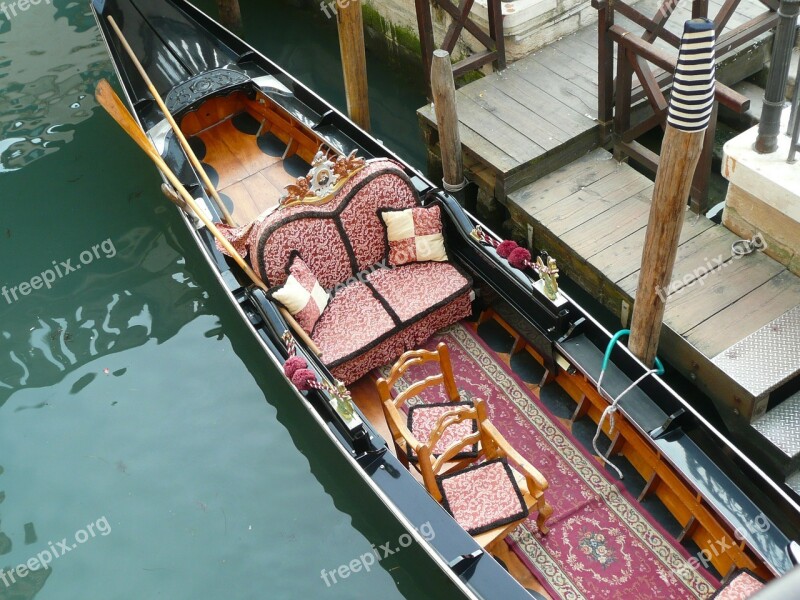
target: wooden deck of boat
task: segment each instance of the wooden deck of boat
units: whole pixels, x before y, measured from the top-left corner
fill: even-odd
[[[534,247],[546,249],[558,258],[562,269],[615,314],[623,315],[633,302],[638,281],[642,250],[654,184],[627,164],[617,162],[607,150],[597,149],[508,196],[508,207],[514,217],[531,225]],[[665,315],[665,324],[679,342],[666,345],[676,355],[665,358],[676,360],[692,346],[710,360],[800,304],[800,278],[763,253],[757,251],[738,259],[732,256],[730,245],[739,238],[721,225],[687,211],[684,222]]]
[[[502,203],[509,192],[567,163],[600,144],[600,132],[597,120],[598,48],[597,25],[591,25],[561,39],[497,72],[464,86],[457,91],[457,100],[461,140],[466,154],[465,163],[483,189]],[[736,56],[720,58],[716,78],[725,83],[736,82],[762,69],[765,54],[751,50],[763,41],[763,35],[740,49]],[[736,27],[764,11],[763,5],[756,0],[743,0],[729,22],[728,28]],[[684,21],[691,18],[691,4],[676,3],[676,9],[665,27],[680,37]],[[426,105],[417,111],[424,132],[429,140],[437,127],[432,105]],[[643,0],[635,6],[645,14],[655,14],[660,4],[657,0]],[[614,21],[632,32],[643,32],[642,28],[618,13]],[[722,0],[709,0],[709,14],[715,14],[723,4]],[[654,44],[674,56],[676,50],[659,39]]]
[[[273,134],[258,135],[258,131],[252,132],[235,125],[235,119],[227,119],[193,136],[202,141],[204,151],[202,160],[210,177],[238,223],[247,223],[253,221],[265,210],[277,204],[285,186],[295,181],[296,176],[287,172],[282,157],[285,147]]]

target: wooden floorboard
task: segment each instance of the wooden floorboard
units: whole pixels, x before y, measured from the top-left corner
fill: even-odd
[[[494,115],[507,125],[525,136],[532,142],[546,151],[554,148],[572,138],[573,136],[545,120],[533,110],[527,106],[522,104],[508,93],[496,87],[493,80],[492,84],[483,87],[475,86],[462,90],[463,94],[471,99],[479,106],[488,112]]]
[[[526,137],[515,128],[502,120],[498,117],[477,104],[460,89],[457,95],[458,114],[461,121],[485,138],[502,151],[515,159],[518,165],[529,161],[545,152],[543,148]]]
[[[635,273],[636,277],[630,280],[638,282],[638,273],[640,269],[646,231],[646,227],[642,227],[613,245],[588,258],[588,262],[602,273],[608,280],[617,284],[632,297],[635,293],[635,287],[631,290],[627,289],[621,282]],[[697,219],[693,213],[686,211],[679,241],[679,251],[688,242],[714,226],[713,222],[707,219]]]
[[[527,80],[514,68],[508,68],[502,76],[495,79],[494,84],[497,89],[516,98],[525,98],[529,107],[539,115],[539,119],[557,126],[570,137],[577,137],[595,124],[583,114],[578,112],[558,99],[553,97],[548,91]],[[540,108],[548,106],[546,111]]]
[[[509,172],[520,164],[518,160],[500,149],[488,139],[477,132],[461,120],[459,124],[459,133],[463,148],[493,171],[500,173]],[[418,114],[431,128],[436,129],[436,116],[433,108],[430,104],[418,110]]]
[[[787,311],[800,304],[800,278],[788,271],[784,270],[713,316],[689,330],[685,334],[686,339],[706,355],[713,358],[751,333],[766,325]]]
[[[546,208],[532,216],[556,235],[561,236],[599,217],[604,213],[646,189],[652,188],[652,182],[631,169],[620,173],[610,174]]]
[[[608,175],[620,172],[623,168],[609,153],[601,148],[588,153],[567,166],[554,171],[542,177],[533,185],[526,186],[510,194],[509,201],[531,215],[535,215],[541,210],[577,192],[581,189]]]
[[[546,65],[538,61],[534,58],[530,60],[524,59],[524,63],[515,65],[516,72],[522,77],[541,88],[547,89],[552,97],[562,104],[566,105],[582,115],[592,115],[586,119],[590,121],[596,117],[597,110],[596,101],[596,84],[594,91],[590,93],[583,87],[579,86],[575,80],[568,79],[553,71]]]
[[[680,245],[676,257],[669,293],[678,293],[682,291],[696,279],[721,266],[731,258],[731,244],[736,238],[730,231],[723,227],[714,225],[711,221],[703,217],[699,220],[693,216],[689,219],[709,226],[699,235],[693,237]],[[633,296],[636,290],[640,273],[638,268],[623,279],[616,281],[622,290]]]
[[[591,256],[618,242],[646,224],[648,218],[652,193],[651,187],[644,190],[603,212],[591,220],[565,233],[560,238],[581,257]]]
[[[673,330],[683,335],[704,321],[710,318],[771,279],[786,268],[759,252],[737,260],[729,261],[729,265],[724,268],[713,271],[698,279],[682,291],[671,296],[666,307],[665,320]]]
[[[606,150],[598,149],[510,194],[508,200],[514,219],[533,226],[535,247],[546,247],[559,261],[563,271],[611,310],[618,313],[622,302],[632,304],[635,298],[652,194],[652,183],[625,163],[617,163]],[[670,350],[681,354],[664,357],[680,363],[690,344],[709,360],[800,303],[800,278],[764,254],[757,252],[741,258],[732,258],[731,245],[738,237],[725,228],[687,211],[684,218],[672,280],[664,321],[671,335],[677,334],[687,344]]]

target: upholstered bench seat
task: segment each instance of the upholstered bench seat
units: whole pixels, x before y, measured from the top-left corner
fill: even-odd
[[[391,261],[390,242],[381,214],[419,208],[421,204],[417,191],[402,168],[390,160],[372,159],[350,177],[331,198],[283,206],[243,227],[235,228],[218,223],[219,228],[242,256],[248,257],[253,268],[273,292],[286,284],[295,258],[299,257],[321,288],[331,293],[326,306],[321,302],[319,318],[305,329],[321,352],[321,360],[336,378],[348,385],[377,367],[392,362],[404,352],[421,345],[436,331],[470,315],[472,298],[470,278],[447,260],[418,258],[416,242],[408,241],[414,248],[415,260]],[[421,252],[430,236],[431,214],[410,217],[414,237],[419,236]]]
[[[427,263],[412,263],[393,268],[377,269],[366,278],[366,282],[351,283],[334,295],[314,328],[312,338],[322,352],[322,358],[335,376],[346,383],[354,381],[375,368],[393,360],[400,354],[421,344],[437,329],[469,316],[471,309],[471,281],[450,263],[431,262]]]
[[[470,288],[471,283],[453,264],[445,262],[424,262],[420,263],[410,263],[397,268],[376,270],[367,277],[367,281],[387,304],[389,309],[394,312],[401,322],[406,323],[416,321],[423,315],[453,300]]]

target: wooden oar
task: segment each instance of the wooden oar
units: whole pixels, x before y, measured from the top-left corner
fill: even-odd
[[[263,282],[239,253],[222,234],[215,225],[198,206],[196,202],[157,151],[151,141],[136,122],[131,114],[107,81],[103,78],[97,86],[95,94],[97,100],[109,114],[128,134],[153,161],[187,205],[192,210],[219,242],[226,251],[259,288],[266,290],[267,286]]]
[[[131,114],[107,81],[103,78],[97,86],[95,95],[99,103],[153,161],[185,203],[198,217],[219,242],[225,250],[259,288],[266,291],[267,287],[250,266],[197,205],[195,201],[162,158],[146,135],[136,122]],[[280,312],[299,338],[318,356],[322,355],[321,350],[286,308],[281,307]],[[177,204],[176,199],[170,199]]]
[[[166,119],[174,132],[190,161],[200,176],[207,190],[220,210],[226,223],[235,227],[235,222],[200,162],[185,137],[182,131],[176,122],[138,59],[112,16],[108,16],[108,20],[117,37],[144,81]]]

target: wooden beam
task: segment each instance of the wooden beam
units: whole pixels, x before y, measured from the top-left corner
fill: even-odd
[[[630,35],[629,31],[618,25],[612,25],[609,30],[618,44],[622,47],[629,50],[671,73],[675,71],[676,63],[675,59],[664,51],[651,45],[634,35]],[[723,84],[717,82],[715,94],[718,101],[725,106],[739,113],[746,112],[749,108],[750,99]],[[722,53],[717,44],[717,55]]]
[[[668,18],[670,13],[666,13],[667,17],[662,17],[663,21],[655,21],[646,17],[635,8],[628,5],[623,2],[614,3],[615,10],[646,30],[641,39],[649,43],[653,41],[657,37],[662,39],[677,49],[680,42],[680,38],[670,31],[663,28],[663,24]],[[661,16],[660,12],[657,16],[657,18]]]
[[[614,23],[614,12],[612,4],[608,0],[597,5],[598,11],[598,120],[601,124],[602,143],[610,140],[613,130],[614,93],[613,89],[614,83],[613,67],[614,63],[614,41],[608,31]]]
[[[230,29],[242,29],[242,18],[239,0],[217,0],[221,23],[226,27]]]
[[[432,55],[435,47],[429,0],[415,0],[415,5],[421,49],[424,74],[429,99],[431,97],[430,90],[430,79]]]
[[[354,122],[368,132],[370,128],[370,119],[364,35],[361,1],[352,0],[346,3],[342,2],[337,3],[337,17],[340,48],[348,110],[348,114]]]
[[[461,16],[458,18],[453,18],[442,43],[442,48],[451,53],[454,48],[457,40],[464,26],[465,20],[469,18],[469,13],[474,3],[474,0],[461,0],[458,9]]]
[[[501,0],[489,0],[488,9],[488,22],[490,35],[495,43],[495,50],[497,54],[496,61],[496,66],[498,70],[502,70],[506,68],[506,63],[502,7]]]
[[[441,49],[434,51],[431,70],[431,86],[436,115],[439,134],[444,176],[443,181],[446,187],[456,188],[464,182],[462,149],[459,132],[459,121],[457,112],[456,93],[452,66],[450,60],[450,54],[445,50]]]

